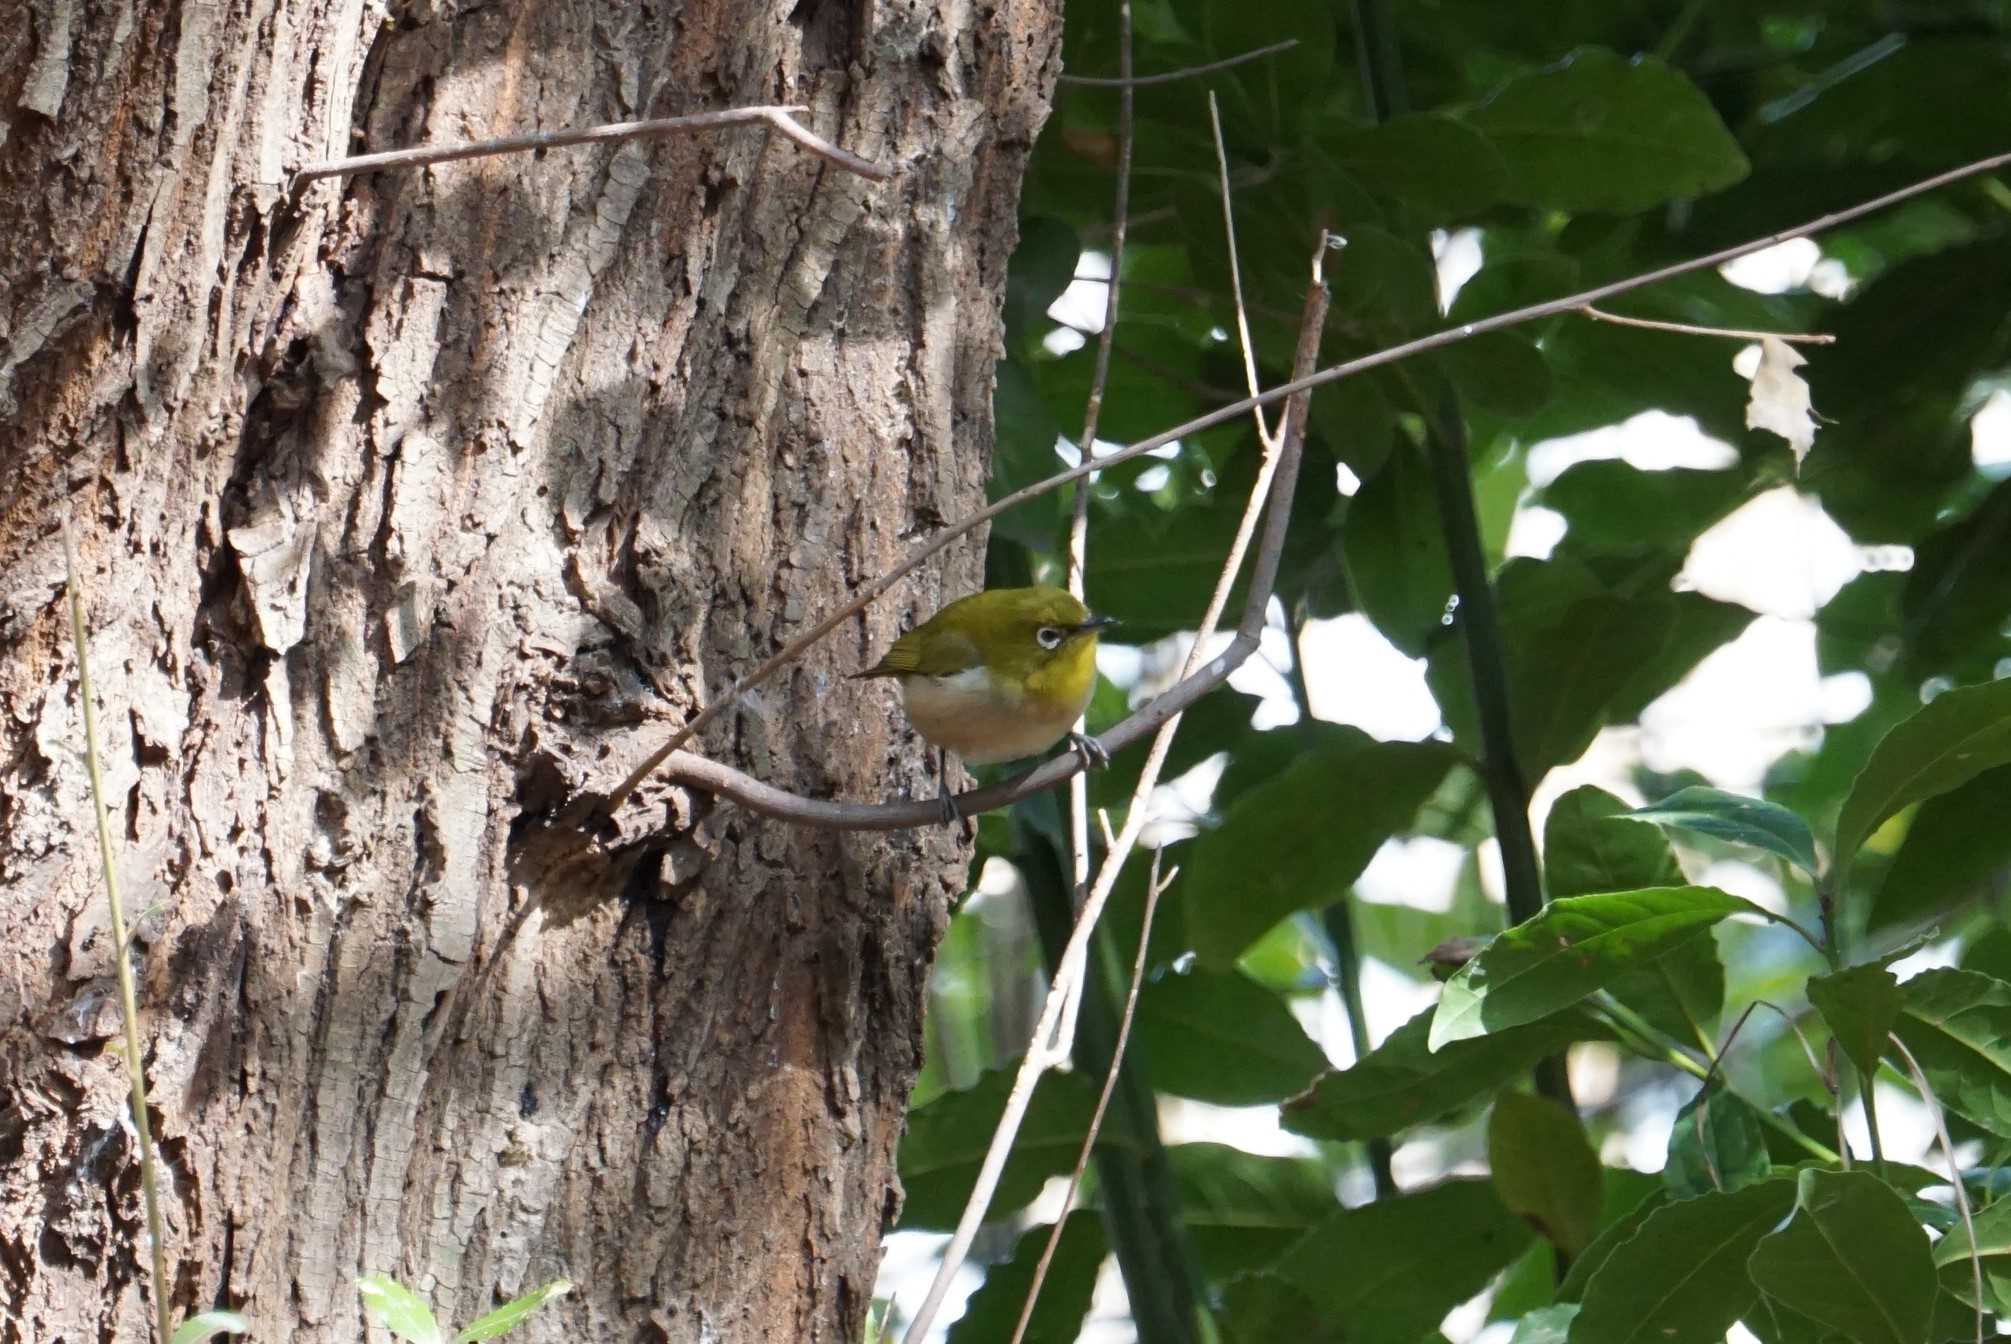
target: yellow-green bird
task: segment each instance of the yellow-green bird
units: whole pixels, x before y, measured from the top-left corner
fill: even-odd
[[[973,766],[1037,755],[1067,735],[1087,764],[1103,764],[1107,759],[1098,743],[1070,732],[1092,696],[1096,675],[1095,656],[1099,632],[1118,623],[1111,617],[1094,614],[1061,587],[1039,586],[985,591],[956,600],[898,639],[875,665],[854,676],[896,678],[910,722],[927,741]],[[939,775],[947,820],[960,818],[949,798],[945,764],[939,754]]]

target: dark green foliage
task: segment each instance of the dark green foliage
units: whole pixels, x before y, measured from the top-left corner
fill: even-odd
[[[1736,1321],[1767,1344],[1963,1339],[2011,1309],[2011,1228],[1998,1172],[2011,1143],[2011,480],[1972,461],[1969,417],[2011,381],[2011,187],[2000,172],[1859,220],[1818,240],[1852,290],[1759,295],[1705,270],[1601,301],[1612,314],[1710,327],[1835,333],[1834,345],[1802,347],[1821,429],[1799,474],[1780,438],[1745,426],[1749,385],[1730,368],[1739,342],[1554,316],[1321,388],[1275,596],[1290,628],[1350,613],[1422,666],[1446,726],[1437,741],[1394,742],[1311,717],[1307,702],[1354,676],[1271,636],[1265,657],[1292,683],[1299,718],[1223,688],[1189,711],[1167,773],[1220,764],[1215,790],[1173,843],[1128,1062],[1142,1106],[1102,1141],[1133,1144],[1156,1097],[1269,1107],[1305,1151],[1270,1156],[1169,1135],[1151,1192],[1092,1182],[1035,1325],[1057,1339],[1077,1328],[1108,1227],[1151,1230],[1223,1340],[1417,1344],[1483,1289],[1522,1344],[1716,1343]],[[1653,0],[1404,5],[1133,0],[1136,69],[1149,75],[1296,38],[1296,48],[1188,82],[1139,88],[1130,227],[1102,438],[1131,443],[1244,395],[1206,94],[1220,101],[1258,380],[1283,381],[1318,229],[1337,231],[1322,365],[1772,233],[1977,156],[2011,150],[2011,22],[1999,6],[1699,5]],[[1680,580],[1697,539],[1757,496],[1789,486],[1811,494],[1860,547],[1896,546],[1830,598],[1811,576],[1817,670],[1868,688],[1869,708],[1829,725],[1812,702],[1762,784],[1648,776],[1559,791],[1541,786],[1761,618]],[[1006,293],[993,496],[1048,476],[1082,423],[1095,342],[1058,354],[1046,308],[1108,237],[1118,95],[1065,84],[1032,159]],[[1092,489],[1087,591],[1141,645],[1194,627],[1243,508],[1261,451],[1247,416],[1182,440],[1176,452],[1107,469]],[[1003,1074],[974,1075],[1025,1048],[1026,972],[962,929],[1003,909],[987,897],[952,930],[937,1027],[964,1067],[938,1068],[901,1151],[909,1227],[947,1226],[1005,1095]],[[1837,1162],[1838,1105],[1861,1106],[1851,1074],[1899,1078],[1914,1056],[1958,1140],[1984,1147],[1971,1181],[1981,1299],[1966,1230],[1919,1159]],[[1495,837],[1477,688],[1505,698],[1520,787],[1538,790],[1545,913],[1505,930],[1488,849]],[[1658,409],[1731,446],[1722,470],[1582,461],[1533,490],[1532,446]],[[1070,1074],[1044,1081],[993,1216],[1017,1212],[1074,1159],[1098,1079]],[[1435,462],[1451,424],[1464,444],[1501,647],[1487,648],[1457,587]],[[990,572],[1023,582],[1060,572],[1066,493],[1022,507],[993,527]],[[1452,891],[1352,890],[1390,842],[1454,846]],[[990,1271],[957,1340],[1004,1339],[1039,1227]],[[1066,70],[1117,71],[1116,6],[1070,6]],[[1616,1090],[1573,1116],[1528,1091],[1538,1062],[1565,1054]],[[1145,878],[1137,860],[1118,883],[1101,968],[1118,985],[1137,941]],[[1432,231],[1478,240],[1482,265],[1441,313]],[[1012,855],[1002,836],[1060,837],[1059,805],[1045,797],[984,828],[987,855]],[[1565,535],[1545,557],[1507,554],[1517,508],[1535,504],[1562,516]],[[1448,980],[1434,1008],[1376,998],[1434,949]],[[1716,886],[1718,860],[1762,869],[1780,890],[1756,905]],[[1126,807],[1143,753],[1125,753],[1090,785],[1097,805]],[[1341,981],[1360,985],[1373,1029],[1328,1031]],[[1914,972],[1904,960],[1931,929],[1963,969]],[[1134,1302],[1175,1292],[1134,1258],[1123,1267]],[[1625,1171],[1616,1154],[1664,1150],[1661,1172]],[[1101,728],[1129,709],[1108,686],[1090,711]],[[1486,1156],[1488,1179],[1444,1178]]]

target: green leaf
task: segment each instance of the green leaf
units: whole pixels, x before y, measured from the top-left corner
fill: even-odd
[[[1270,1265],[1309,1229],[1333,1214],[1336,1204],[1332,1174],[1323,1161],[1309,1158],[1260,1156],[1218,1143],[1186,1143],[1171,1146],[1167,1151],[1179,1192],[1182,1221],[1212,1280],[1220,1282]]]
[[[1678,827],[1764,849],[1796,865],[1813,877],[1817,871],[1812,832],[1799,816],[1780,805],[1703,786],[1689,786],[1660,801],[1626,814],[1637,820]]]
[[[1686,677],[1704,657],[1738,635],[1755,619],[1752,612],[1736,604],[1716,601],[1693,591],[1669,594],[1671,611],[1668,634],[1654,657],[1638,663],[1635,672],[1609,702],[1606,709],[1607,721],[1624,723],[1636,720],[1647,706]]]
[[[2011,292],[2011,257],[1996,236],[1984,236],[1964,246],[1944,248],[1883,270],[1824,325],[1838,340],[1815,355],[1809,369],[1817,405],[1837,422],[1824,428],[1821,447],[1807,462],[1801,485],[1818,493],[1824,508],[1858,543],[1917,542],[1939,522],[1950,492],[1975,474],[1970,435],[1958,427],[1970,412],[1963,402],[1980,371],[2003,368],[2004,315]]]
[[[1960,1220],[1932,1247],[1932,1256],[1943,1289],[1973,1307],[1976,1303],[1976,1265],[1972,1262],[1971,1247],[1976,1247],[1982,1275],[1984,1309],[2002,1315],[2011,1309],[2011,1200],[2002,1199],[1973,1214],[1975,1239]]]
[[[1655,829],[1626,819],[1627,805],[1620,799],[1589,784],[1568,792],[1553,806],[1545,825],[1544,856],[1546,882],[1553,897],[1682,884],[1682,872],[1665,837]],[[1703,937],[1684,944],[1660,958],[1626,972],[1607,986],[1608,992],[1664,1034],[1682,1042],[1700,1037],[1716,1019],[1725,998],[1725,975],[1714,938]]]
[[[1803,1170],[1799,1175],[1796,1211],[1788,1226],[1759,1240],[1748,1264],[1753,1281],[1771,1298],[1861,1344],[1919,1344],[1926,1339],[1938,1285],[1927,1238],[1898,1193],[1866,1171]]]
[[[239,1312],[212,1309],[188,1318],[176,1327],[171,1337],[171,1344],[199,1344],[219,1334],[245,1334],[251,1330],[249,1322]]]
[[[991,1135],[1004,1110],[1017,1061],[987,1074],[970,1089],[945,1093],[911,1113],[899,1151],[899,1173],[907,1195],[899,1226],[904,1230],[946,1230],[953,1227],[970,1192]],[[1031,1101],[992,1202],[992,1217],[1002,1216],[1030,1203],[1048,1178],[1071,1170],[1094,1107],[1097,1083],[1081,1075],[1049,1073],[1042,1080]],[[1099,1147],[1119,1141],[1108,1126],[1099,1134]]]
[[[1417,243],[1372,226],[1352,225],[1345,230],[1348,243],[1343,263],[1328,268],[1334,319],[1360,328],[1372,338],[1384,338],[1421,333],[1438,321],[1436,274],[1429,252]],[[1303,263],[1295,258],[1294,264],[1303,278]]]
[[[1680,1109],[1671,1130],[1663,1178],[1672,1197],[1683,1198],[1714,1191],[1735,1191],[1767,1178],[1771,1170],[1761,1118],[1749,1104],[1719,1085],[1705,1086]]]
[[[1227,1107],[1278,1101],[1303,1091],[1326,1066],[1326,1057],[1298,1023],[1283,999],[1238,971],[1214,972],[1196,969],[1186,974],[1167,974],[1145,986],[1140,995],[1135,1029],[1157,1089]]]
[[[1067,222],[1049,215],[1026,220],[1010,257],[1002,313],[1009,346],[1023,354],[1030,354],[1053,325],[1046,315],[1048,309],[1072,283],[1082,250],[1079,236]]]
[[[1634,1235],[1618,1243],[1585,1283],[1580,1314],[1573,1322],[1568,1337],[1572,1344],[1720,1344],[1726,1331],[1753,1305],[1758,1295],[1745,1269],[1752,1248],[1792,1209],[1795,1187],[1792,1181],[1777,1178],[1728,1193],[1714,1192],[1663,1204],[1649,1212]]]
[[[2011,812],[2011,765],[1986,771],[1956,789],[1924,801],[1908,824],[1905,838],[1884,874],[1870,914],[1871,928],[1918,927],[1990,888],[1991,881],[2011,862],[2011,830],[2001,823]]]
[[[2011,985],[1974,971],[1935,969],[1916,976],[1901,985],[1902,1009],[1892,1028],[1915,1057],[1940,1103],[2000,1137],[2011,1137]]]
[[[1301,1289],[1273,1272],[1241,1275],[1222,1286],[1220,1308],[1213,1313],[1225,1344],[1275,1344],[1284,1339],[1300,1344],[1343,1344],[1346,1326],[1329,1317]]]
[[[1571,211],[1635,212],[1723,188],[1745,176],[1749,162],[1704,95],[1681,74],[1652,57],[1626,61],[1608,50],[1580,49],[1559,66],[1515,80],[1469,115],[1468,121],[1492,140],[1508,165],[1503,196],[1520,204]]]
[[[1869,1079],[1876,1071],[1888,1048],[1887,1038],[1900,1011],[1901,1001],[1897,978],[1883,961],[1850,967],[1838,972],[1811,977],[1807,984],[1807,997],[1851,1060]]]
[[[1837,822],[1837,856],[1839,868],[1847,865],[1868,836],[1907,805],[1953,790],[1982,772],[2011,763],[2011,677],[1947,691],[1894,728],[1879,743],[1853,785]]]
[[[1576,1302],[1581,1300],[1591,1277],[1619,1247],[1636,1234],[1649,1216],[1669,1202],[1666,1189],[1652,1176],[1609,1168],[1607,1222],[1581,1254],[1573,1259],[1566,1277],[1557,1285],[1556,1296],[1560,1302]],[[1655,1182],[1647,1194],[1634,1194],[1631,1206],[1616,1214],[1612,1206],[1615,1197],[1624,1197],[1633,1179]]]
[[[1324,1221],[1278,1263],[1276,1272],[1300,1288],[1329,1318],[1348,1322],[1350,1344],[1413,1344],[1453,1307],[1473,1296],[1529,1243],[1529,1229],[1499,1201],[1490,1182],[1455,1178],[1430,1189],[1341,1210]]]
[[[1572,897],[1551,902],[1540,915],[1497,936],[1484,951],[1447,982],[1432,1023],[1429,1042],[1434,1051],[1451,1042],[1530,1022],[1581,1000],[1623,974],[1672,951],[1731,913],[1756,910],[1750,903],[1714,888],[1686,886]]]
[[[1357,606],[1395,647],[1413,657],[1421,657],[1444,631],[1446,615],[1454,584],[1429,470],[1422,453],[1409,445],[1399,445],[1379,472],[1365,482],[1349,505],[1342,546]]]
[[[1571,1323],[1581,1309],[1577,1303],[1561,1303],[1532,1311],[1520,1319],[1508,1344],[1565,1344]]]
[[[1684,873],[1660,831],[1627,820],[1627,803],[1592,785],[1583,785],[1558,800],[1542,830],[1542,860],[1551,895],[1567,895],[1681,884]],[[1677,1040],[1694,1040],[1706,1034],[1725,1001],[1725,966],[1718,960],[1716,938],[1697,938],[1642,966],[1626,970],[1606,990],[1660,1032]]]
[[[1669,597],[1630,601],[1601,595],[1574,603],[1554,626],[1520,633],[1514,640],[1510,682],[1518,745],[1527,774],[1533,781],[1549,769],[1581,756],[1606,720],[1605,708],[1631,679],[1641,663],[1654,661],[1669,632]]]
[[[1680,885],[1684,876],[1667,841],[1653,829],[1615,819],[1629,815],[1625,801],[1595,786],[1584,785],[1565,793],[1554,804],[1545,823],[1544,863],[1547,886],[1554,897]]]
[[[993,405],[998,438],[987,496],[995,500],[1053,474],[1063,463],[1056,450],[1061,428],[1025,364],[1009,359],[998,362]],[[1036,506],[1012,510],[1000,520],[1012,524],[1015,535],[1030,545],[1043,546],[1052,543],[1052,514]]]
[[[1543,408],[1552,393],[1552,382],[1546,360],[1537,344],[1519,333],[1502,331],[1485,333],[1459,342],[1440,352],[1439,363],[1463,397],[1480,409],[1512,419],[1528,416]]]
[[[446,1337],[424,1300],[389,1275],[373,1273],[361,1276],[355,1282],[370,1318],[409,1344],[442,1344]]]
[[[456,1344],[474,1344],[499,1337],[507,1333],[548,1303],[571,1292],[574,1286],[568,1279],[558,1279],[547,1283],[486,1313],[460,1330],[455,1337]]]
[[[1324,905],[1344,893],[1388,837],[1406,827],[1457,757],[1449,746],[1439,743],[1379,742],[1354,730],[1298,758],[1282,773],[1250,789],[1229,807],[1221,826],[1195,839],[1182,882],[1191,938],[1204,966],[1225,969],[1262,933],[1296,910]]]
[[[2011,478],[2001,481],[1961,517],[1923,538],[1915,547],[1915,564],[1906,574],[1900,610],[1916,666],[1933,667],[1961,682],[1989,678],[2006,645],[2000,634],[2011,621],[2011,586],[2003,582],[2000,547],[2011,532]]]
[[[1413,209],[1413,222],[1423,228],[1477,215],[1498,200],[1505,176],[1505,165],[1489,139],[1454,118],[1435,113],[1399,116],[1374,126],[1329,119],[1315,127],[1319,145],[1329,160],[1374,195],[1398,198]]]
[[[1324,1075],[1308,1094],[1286,1105],[1281,1118],[1284,1129],[1320,1139],[1362,1139],[1393,1134],[1409,1126],[1434,1122],[1527,1072],[1536,1062],[1580,1040],[1611,1039],[1611,1032],[1586,1013],[1571,1011],[1481,1037],[1453,1042],[1434,1053],[1427,1047],[1433,1009],[1426,1009],[1407,1022],[1354,1066]]]
[[[1028,1344],[1072,1344],[1079,1334],[1107,1248],[1102,1216],[1094,1211],[1079,1211],[1069,1215],[1024,1337]],[[949,1344],[989,1344],[1010,1339],[1032,1281],[1034,1271],[1052,1227],[1043,1223],[1029,1228],[1015,1243],[1011,1260],[988,1268],[982,1285],[973,1293],[963,1315],[949,1328]]]
[[[1140,643],[1197,626],[1236,531],[1255,467],[1248,454],[1228,464],[1211,492],[1170,511],[1136,511],[1096,523],[1086,579],[1087,601],[1093,609],[1121,617],[1123,639]],[[1281,574],[1292,577],[1337,540],[1317,508],[1296,509],[1288,532]],[[1238,610],[1247,580],[1247,575],[1232,592],[1230,611]]]
[[[1837,1344],[1838,1337],[1821,1325],[1762,1293],[1757,1303],[1745,1313],[1741,1322],[1764,1344]]]
[[[1535,781],[1553,767],[1581,756],[1624,693],[1659,659],[1672,634],[1677,607],[1672,593],[1629,598],[1606,592],[1597,577],[1582,564],[1560,558],[1549,562],[1512,561],[1502,567],[1497,583],[1508,658],[1508,680],[1517,747],[1526,776]],[[1427,680],[1457,738],[1478,753],[1477,718],[1463,644],[1443,640],[1432,652]]]
[[[1590,1240],[1601,1210],[1603,1186],[1601,1166],[1575,1113],[1550,1099],[1508,1090],[1496,1098],[1487,1129],[1488,1159],[1494,1185],[1506,1206],[1533,1224],[1547,1239],[1571,1255],[1582,1251]]]
[[[1602,549],[1634,549],[1642,546],[1686,549],[1696,536],[1731,511],[1750,491],[1746,477],[1740,472],[1684,469],[1643,471],[1615,458],[1581,462],[1566,470],[1544,489],[1538,501],[1564,515],[1573,545]]]

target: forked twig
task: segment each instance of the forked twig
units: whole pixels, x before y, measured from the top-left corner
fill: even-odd
[[[893,170],[843,149],[806,128],[790,114],[810,110],[802,105],[772,105],[710,111],[672,117],[525,134],[477,142],[411,147],[320,162],[303,167],[294,174],[293,182],[299,186],[322,178],[419,167],[437,163],[591,143],[617,142],[636,138],[723,129],[750,124],[766,124],[802,147],[853,173],[879,182],[892,178]]]
[[[1647,330],[1686,335],[1725,338],[1746,341],[1775,340],[1790,344],[1833,344],[1836,336],[1824,333],[1788,333],[1718,327],[1628,316],[1609,312],[1588,304],[1579,310],[1585,317],[1601,322]]]

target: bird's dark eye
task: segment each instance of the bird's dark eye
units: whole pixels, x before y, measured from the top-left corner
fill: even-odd
[[[1036,632],[1037,641],[1043,649],[1054,650],[1061,645],[1065,637],[1065,633],[1061,628],[1050,626],[1042,626]]]

